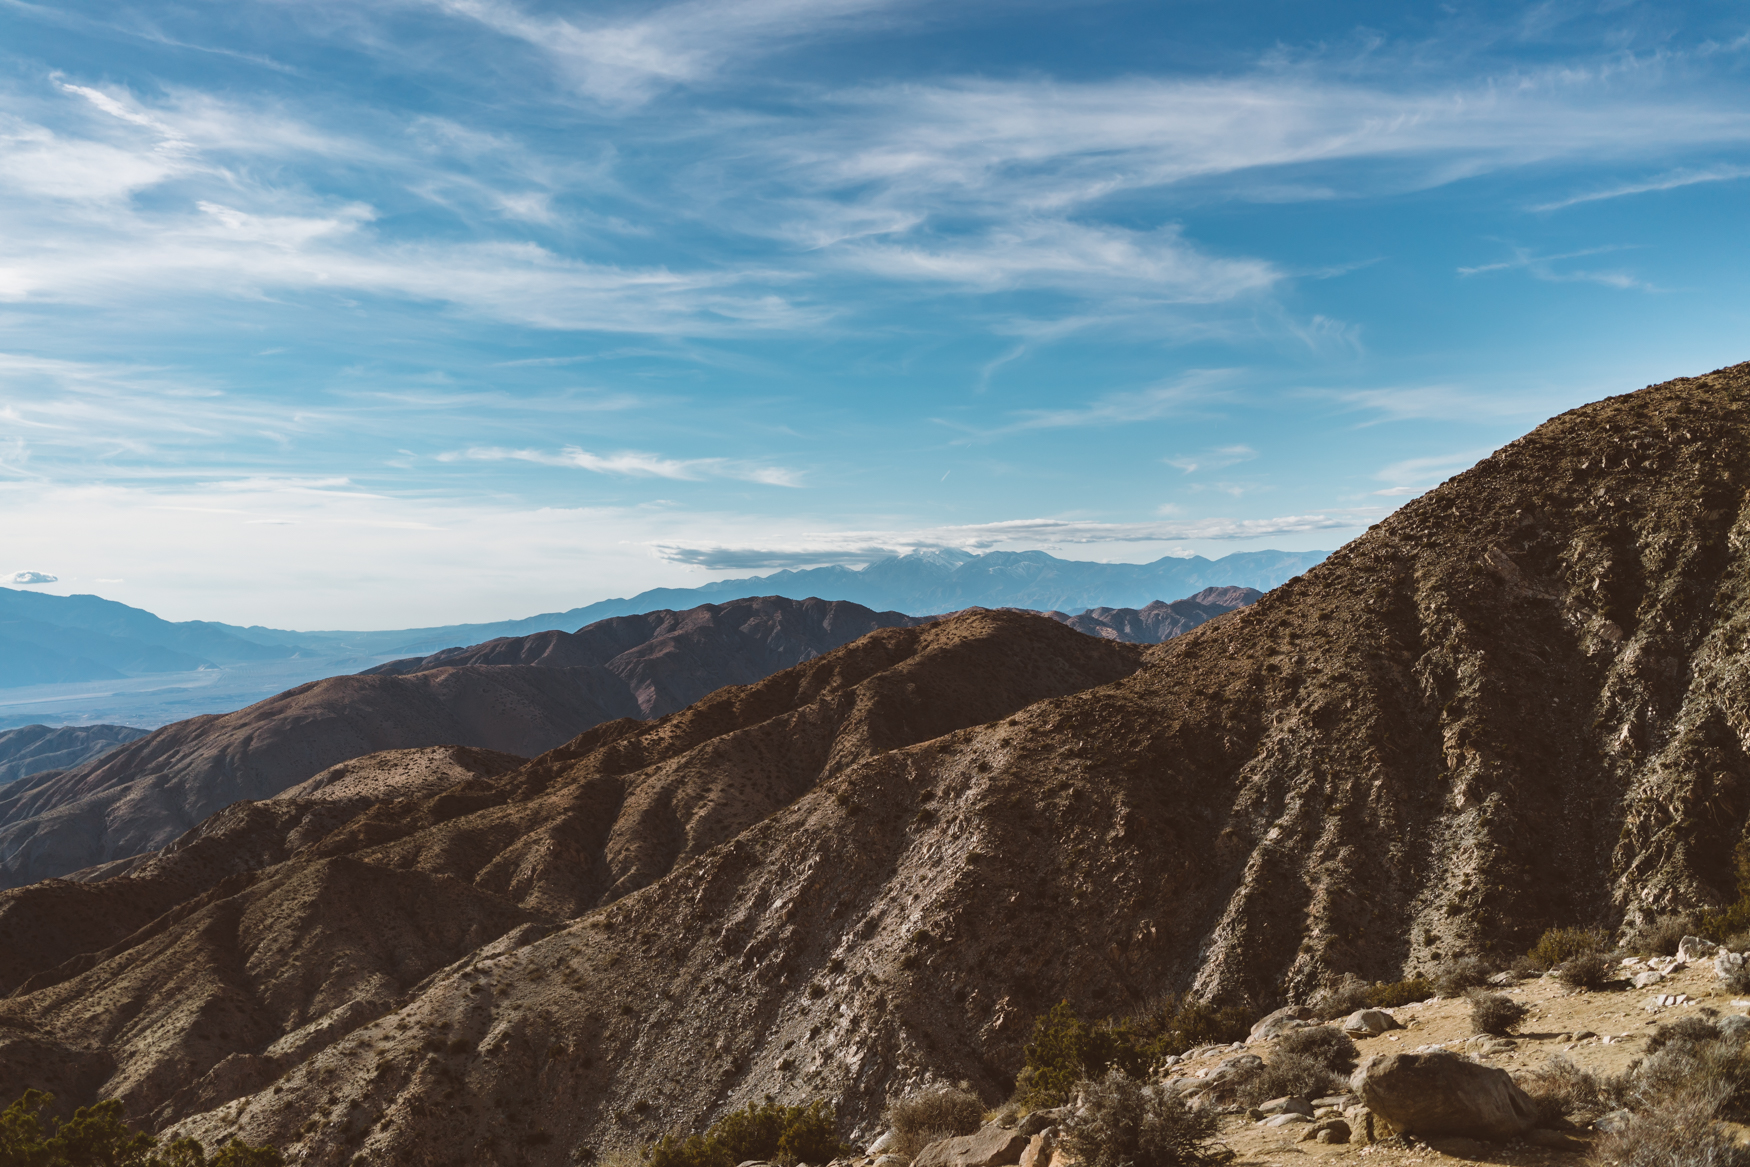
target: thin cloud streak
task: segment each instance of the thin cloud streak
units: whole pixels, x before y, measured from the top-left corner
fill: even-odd
[[[512,449],[497,447],[478,447],[438,454],[436,461],[448,463],[467,461],[486,462],[517,461],[560,467],[572,467],[602,474],[641,478],[663,478],[681,481],[699,481],[713,477],[747,481],[776,486],[796,488],[803,485],[800,474],[785,468],[756,465],[724,458],[674,459],[637,451],[624,451],[609,455],[597,455],[573,445],[555,453],[534,449]]]

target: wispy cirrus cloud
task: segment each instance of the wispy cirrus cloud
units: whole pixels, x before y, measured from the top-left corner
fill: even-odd
[[[1699,169],[1678,170],[1654,178],[1612,186],[1605,189],[1576,195],[1563,199],[1534,206],[1531,210],[1543,212],[1563,209],[1571,206],[1647,193],[1667,191],[1693,185],[1734,180],[1750,176],[1750,167],[1730,165]]]
[[[725,458],[676,459],[639,451],[622,451],[605,455],[596,454],[575,446],[568,446],[557,452],[534,449],[515,449],[499,447],[475,447],[436,455],[439,462],[489,462],[518,461],[550,466],[571,467],[602,474],[639,478],[661,478],[680,481],[698,481],[710,478],[732,479],[785,487],[799,487],[803,484],[799,472],[785,468]]]

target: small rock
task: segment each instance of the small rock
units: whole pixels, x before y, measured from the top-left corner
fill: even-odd
[[[1357,1102],[1352,1094],[1343,1094],[1317,1098],[1312,1100],[1314,1108],[1331,1107],[1341,1110]]]
[[[1312,1122],[1310,1116],[1296,1112],[1289,1112],[1275,1115],[1264,1120],[1261,1124],[1266,1127],[1273,1128]]]
[[[1511,971],[1504,971],[1492,975],[1487,978],[1487,983],[1492,986],[1505,987],[1516,985],[1520,980],[1519,975]]]
[[[1446,1136],[1424,1140],[1428,1146],[1441,1153],[1456,1158],[1474,1158],[1479,1156],[1485,1151],[1482,1142],[1466,1137],[1458,1136]]]
[[[1703,938],[1691,936],[1685,936],[1680,943],[1677,952],[1678,959],[1688,963],[1696,963],[1712,957],[1719,949],[1719,945]]]
[[[1604,1133],[1616,1133],[1626,1128],[1633,1120],[1633,1113],[1625,1109],[1620,1109],[1601,1116],[1593,1122],[1594,1128]]]
[[[1349,1124],[1339,1116],[1316,1121],[1310,1125],[1300,1137],[1302,1141],[1310,1141],[1348,1143],[1350,1136]]]
[[[1592,1039],[1597,1036],[1593,1031],[1587,1030],[1582,1030],[1572,1035],[1571,1040],[1578,1041],[1582,1041]]]
[[[1576,1041],[1576,1036],[1572,1033],[1563,1033],[1553,1039],[1559,1043],[1566,1043]]]
[[[1314,1133],[1314,1138],[1317,1143],[1326,1144],[1336,1143],[1345,1140],[1340,1140],[1335,1137],[1335,1132],[1331,1130],[1321,1130]]]
[[[1663,974],[1655,970],[1649,970],[1635,975],[1631,978],[1631,984],[1636,988],[1645,988],[1660,983],[1665,979]]]
[[[1342,1026],[1344,1032],[1353,1036],[1376,1036],[1393,1029],[1403,1028],[1392,1015],[1382,1010],[1374,1009],[1362,1009],[1356,1011],[1344,1019]]]
[[[1262,1058],[1254,1054],[1240,1054],[1222,1060],[1216,1068],[1216,1072],[1228,1072],[1247,1071],[1262,1067],[1264,1063]]]

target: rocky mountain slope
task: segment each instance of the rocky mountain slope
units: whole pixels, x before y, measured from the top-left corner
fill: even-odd
[[[49,770],[67,769],[98,758],[123,744],[145,736],[148,731],[127,726],[105,725],[61,726],[32,725],[0,732],[0,786],[26,776]]]
[[[765,1097],[836,1099],[845,1131],[871,1133],[885,1101],[923,1083],[964,1078],[993,1099],[1009,1088],[1032,1017],[1064,997],[1086,1016],[1123,1010],[1166,988],[1265,1005],[1306,996],[1329,973],[1392,979],[1462,950],[1520,950],[1551,924],[1623,925],[1658,910],[1716,903],[1733,894],[1730,858],[1750,819],[1750,558],[1750,365],[1598,402],[1555,419],[1422,498],[1260,601],[1147,650],[1081,636],[1035,616],[978,611],[922,628],[889,630],[656,722],[614,721],[500,778],[467,778],[439,796],[377,804],[341,824],[286,825],[300,803],[239,804],[177,850],[207,888],[125,935],[146,871],[92,884],[45,884],[4,894],[0,926],[71,920],[90,938],[17,963],[18,990],[0,1005],[0,1066],[122,1096],[133,1114],[214,1140],[230,1132],[287,1146],[306,1164],[577,1163]]]
[[[1140,609],[1097,607],[1073,616],[1059,611],[1048,611],[1045,615],[1086,634],[1133,643],[1156,644],[1184,633],[1211,619],[1256,601],[1263,593],[1251,588],[1229,586],[1207,588],[1187,598],[1170,603],[1155,600]]]
[[[324,796],[356,785],[357,773],[378,774],[403,760],[366,759],[281,799],[235,804],[147,862],[93,883],[53,881],[0,894],[0,932],[19,941],[0,956],[0,988],[13,993],[0,1007],[0,1094],[39,1079],[73,1098],[98,1090],[161,1124],[267,1086],[285,1071],[380,1020],[424,980],[479,951],[507,950],[603,903],[613,902],[738,837],[802,795],[874,756],[1021,709],[1034,701],[1120,678],[1140,665],[1142,650],[1086,637],[1038,617],[978,612],[927,627],[885,630],[756,685],[722,690],[682,712],[653,722],[623,720],[599,727],[538,762],[497,778],[478,758],[464,758],[440,793],[426,794],[398,778],[407,797],[365,805]]]
[[[158,849],[232,801],[271,796],[334,764],[380,750],[458,744],[529,756],[542,752],[605,720],[669,713],[726,684],[746,683],[850,641],[876,628],[916,624],[915,618],[837,602],[767,598],[600,622],[573,634],[554,632],[486,644],[302,685],[234,713],[194,718],[169,725],[111,755],[58,774],[41,774],[0,790],[0,886],[16,886]]]

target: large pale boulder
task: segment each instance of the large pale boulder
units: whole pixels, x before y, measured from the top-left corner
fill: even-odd
[[[1311,1024],[1316,1017],[1315,1011],[1306,1006],[1289,1006],[1270,1013],[1256,1023],[1250,1032],[1247,1042],[1255,1042],[1275,1037],[1285,1032]]]
[[[913,1161],[913,1167],[1010,1167],[1019,1163],[1023,1152],[1028,1146],[1029,1138],[990,1122],[973,1134],[945,1139],[927,1145]]]
[[[1379,1009],[1361,1009],[1347,1016],[1342,1023],[1343,1031],[1352,1036],[1372,1037],[1402,1027],[1391,1014]]]
[[[1368,1111],[1384,1119],[1396,1132],[1426,1136],[1454,1135],[1496,1140],[1516,1138],[1537,1125],[1537,1106],[1503,1069],[1481,1065],[1448,1052],[1437,1053],[1376,1055],[1365,1060],[1352,1075],[1351,1088]]]

